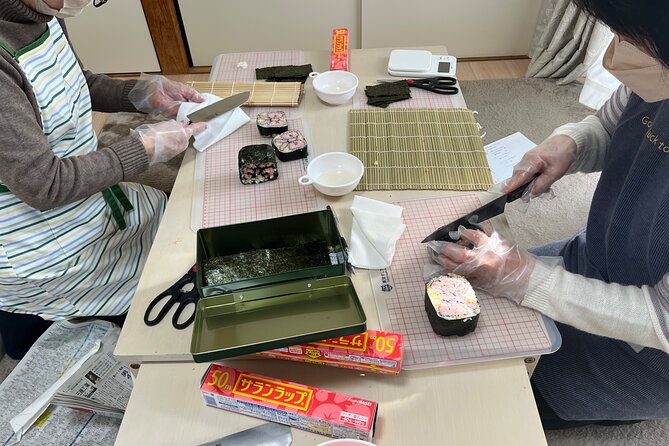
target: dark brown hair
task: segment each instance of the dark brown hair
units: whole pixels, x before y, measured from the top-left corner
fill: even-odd
[[[669,68],[669,34],[667,27],[669,16],[669,1],[665,0],[572,0],[574,4],[594,18],[599,20],[606,24],[616,33],[631,40],[655,57],[665,66]]]

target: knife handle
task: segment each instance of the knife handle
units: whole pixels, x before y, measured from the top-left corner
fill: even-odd
[[[534,180],[540,175],[536,174],[526,183],[520,186],[513,191],[507,194],[507,203],[514,201],[521,198],[528,188],[532,185]]]

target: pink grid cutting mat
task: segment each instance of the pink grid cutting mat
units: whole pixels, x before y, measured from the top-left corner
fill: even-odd
[[[505,298],[494,298],[482,293],[477,293],[480,301],[481,313],[476,330],[465,336],[442,337],[433,332],[424,308],[425,283],[422,278],[424,265],[429,263],[428,248],[420,242],[435,229],[468,213],[482,205],[475,194],[466,194],[453,197],[396,203],[404,208],[403,215],[407,230],[397,244],[393,263],[388,270],[371,274],[372,285],[383,330],[398,332],[405,336],[404,369],[414,369],[548,353],[556,350],[559,345],[559,336],[553,322],[545,319],[537,312],[518,306]]]
[[[298,185],[298,178],[306,173],[306,159],[287,162],[278,161],[278,179],[266,183],[251,185],[244,185],[240,182],[238,166],[238,152],[244,146],[254,144],[271,144],[271,138],[260,136],[254,120],[204,151],[197,154],[196,163],[196,175],[193,199],[192,226],[193,230],[271,218],[312,211],[319,206],[314,188]],[[308,130],[301,120],[288,120],[289,128],[302,131],[310,145],[311,139]]]
[[[410,88],[411,99],[404,100],[396,102],[390,104],[387,108],[456,108],[462,106],[455,104],[456,95],[443,95],[416,88]],[[367,97],[365,94],[363,85],[362,89],[359,89],[353,99],[353,109],[379,109],[378,107],[374,107],[367,104]]]
[[[255,69],[272,66],[295,65],[304,65],[304,53],[301,51],[278,51],[276,52],[256,52],[223,54],[216,57],[210,74],[209,81],[246,82],[251,82],[256,81]],[[246,68],[237,65],[246,62]]]

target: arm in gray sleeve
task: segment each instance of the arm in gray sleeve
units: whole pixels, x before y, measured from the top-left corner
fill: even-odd
[[[9,69],[0,70],[0,159],[0,181],[14,194],[29,205],[38,209],[54,208],[87,197],[148,168],[148,160],[143,144],[137,139],[131,137],[109,147],[101,148],[86,155],[61,158],[55,155],[44,134],[39,116],[23,90],[20,76]]]
[[[564,125],[556,129],[553,134],[565,135],[571,137],[577,143],[577,154],[576,159],[567,173],[600,171],[614,131],[627,104],[631,91],[622,84],[596,114],[586,117],[583,121]]]

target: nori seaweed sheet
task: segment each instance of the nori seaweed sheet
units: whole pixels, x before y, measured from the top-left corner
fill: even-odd
[[[304,83],[308,77],[309,73],[313,71],[311,64],[307,64],[303,65],[298,65],[276,66],[256,68],[256,79],[265,79],[269,82],[299,82]]]
[[[332,250],[326,242],[311,242],[305,244],[273,249],[259,249],[226,256],[215,257],[205,262],[204,267],[204,275],[208,286],[219,285],[307,268],[330,265],[330,254]]]

